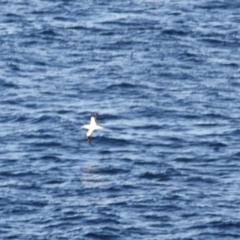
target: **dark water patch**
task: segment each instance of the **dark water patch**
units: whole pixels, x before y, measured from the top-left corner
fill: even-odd
[[[204,118],[211,119],[213,121],[215,119],[219,119],[217,120],[222,119],[229,119],[229,116],[225,115],[218,113],[211,112],[209,113],[203,114],[202,118],[203,117]],[[206,108],[210,107],[211,110],[211,106],[206,106]]]
[[[204,231],[200,234],[198,235],[200,236],[207,237],[211,237],[215,236],[217,238],[228,237],[225,239],[238,239],[238,238],[240,235],[240,233],[236,232],[237,233],[232,233],[239,225],[239,223],[233,223],[224,222],[224,220],[219,220],[221,221],[216,221],[204,222],[201,224],[197,224],[191,227],[190,229],[198,230],[198,231],[205,230],[211,228],[212,230],[212,232],[211,233],[207,233]]]
[[[99,113],[99,115],[98,119],[110,121],[114,120],[113,121],[119,120],[119,115],[117,114],[113,114]]]
[[[109,240],[114,239],[112,240],[119,239],[118,235],[110,233],[107,233],[103,230],[102,230],[98,233],[97,231],[91,232],[84,234],[84,237],[92,239],[100,239],[98,240],[102,239],[104,240],[104,239],[108,240],[109,238]]]
[[[230,230],[231,229],[235,229],[233,228],[239,229],[240,225],[240,221],[233,221],[225,220],[227,221],[222,220],[218,221],[213,221],[208,224],[210,225],[214,228],[221,229],[221,230],[226,229]]]
[[[180,113],[181,117],[188,119],[198,119],[201,117],[197,114],[181,114]]]
[[[32,143],[32,146],[35,147],[39,148],[44,147],[50,148],[55,147],[59,147],[63,145],[59,142],[55,141],[45,141],[43,142],[38,142]]]
[[[157,173],[147,172],[142,174],[141,173],[140,178],[151,180],[156,179],[158,181],[166,181],[170,180],[170,176],[169,176],[165,173]]]
[[[221,150],[227,147],[228,146],[227,144],[222,142],[218,142],[214,141],[215,142],[203,141],[199,141],[199,144],[202,146],[206,146],[210,148],[212,148],[216,151]]]
[[[236,2],[224,2],[226,1],[221,2],[217,1],[212,1],[211,3],[207,2],[209,3],[200,4],[202,5],[198,4],[195,6],[198,8],[210,10],[214,10],[214,11],[218,10],[222,10],[222,11],[227,9],[232,10],[230,9],[235,9],[240,7],[240,3]]]
[[[195,161],[193,158],[187,157],[178,157],[174,159],[174,161],[179,162],[187,163]]]
[[[137,130],[142,130],[140,129],[147,130],[151,130],[156,131],[160,129],[162,129],[162,127],[158,125],[154,124],[145,124],[147,125],[139,126],[134,126],[133,128]]]
[[[35,213],[39,208],[46,207],[48,205],[48,201],[46,200],[32,200],[27,198],[23,199],[16,201],[11,201],[11,204],[14,206],[13,211],[19,212],[17,213],[21,214],[21,211],[28,211],[28,213]]]
[[[202,36],[201,41],[207,43],[211,46],[215,46],[216,48],[220,46],[224,47],[225,46],[231,43],[225,40],[220,39],[215,37],[207,36],[209,37],[203,37]]]
[[[108,138],[103,136],[101,137],[96,137],[95,136],[94,141],[99,142],[105,143],[103,144],[105,145],[109,145],[109,144],[113,146],[113,147],[116,146],[126,146],[130,144],[129,140],[123,139],[119,139],[111,137],[112,138],[108,137]]]
[[[231,130],[232,131],[228,134],[235,136],[236,136],[240,135],[240,129],[235,129]]]
[[[114,35],[121,34],[115,30],[114,31],[106,29],[107,30],[103,30],[99,33],[102,37],[103,36],[113,37]]]
[[[68,110],[62,109],[58,111],[56,111],[57,114],[62,115],[68,115],[66,116],[71,115],[74,113],[74,110]]]
[[[100,153],[104,155],[107,155],[112,154],[112,151],[110,150],[101,150]]]
[[[24,41],[21,45],[21,46],[26,47],[30,47],[37,46],[39,42],[40,41],[33,40],[29,40],[31,41]],[[36,62],[36,65],[42,66],[46,66],[46,63],[42,62],[37,62],[36,60],[35,64]],[[32,35],[31,37],[33,37]]]
[[[18,234],[7,234],[6,239],[11,239],[9,240],[14,239],[20,239],[21,236]]]
[[[196,126],[207,128],[210,128],[218,126],[219,124],[220,123],[216,122],[212,121],[214,122],[204,122],[193,124]]]
[[[53,37],[57,36],[56,32],[52,29],[46,29],[40,32],[41,35],[45,35],[49,37]]]
[[[52,134],[44,133],[46,132],[35,132],[31,133],[27,132],[28,133],[23,133],[23,135],[26,139],[27,140],[33,139],[37,140],[41,139],[48,140],[52,140],[56,138],[56,136]]]
[[[228,67],[235,69],[239,69],[239,64],[234,62],[229,62],[231,63],[223,63],[220,65]]]
[[[61,161],[61,158],[54,155],[45,155],[40,158],[40,159],[44,161],[52,161],[57,163]]]
[[[8,171],[1,171],[0,174],[2,177],[13,177],[17,178],[22,177],[37,177],[38,175],[38,173],[34,171],[24,170],[22,171],[14,171],[16,172]]]
[[[56,179],[54,180],[44,182],[44,185],[59,185],[65,183],[65,181],[59,179],[59,180]]]
[[[12,13],[8,13],[4,14],[4,17],[7,17],[5,18],[6,20],[2,22],[6,23],[11,23],[22,22],[23,20],[23,16],[18,14]]]
[[[11,89],[11,88],[15,89],[19,89],[19,86],[11,81],[6,81],[2,79],[0,79],[0,86],[5,89],[6,92],[7,89]]]
[[[66,27],[66,29],[73,30],[78,30],[76,31],[82,30],[86,30],[84,31],[89,30],[89,31],[92,29],[86,26],[80,25],[74,25],[76,26]]]
[[[17,72],[22,70],[22,68],[21,70],[19,65],[18,67],[18,65],[13,63],[9,63],[8,66],[12,71]]]
[[[120,89],[118,88],[123,89],[135,89],[136,87],[136,85],[128,83],[123,83],[125,82],[117,84],[112,84],[106,89]]]
[[[37,61],[36,62],[35,60],[34,65],[38,66],[42,66],[43,67],[47,65],[47,62]],[[34,43],[29,43],[31,44],[36,44]],[[30,44],[28,43],[27,43],[28,46]]]
[[[237,152],[233,154],[232,157],[233,160],[238,160],[240,156],[240,152]]]
[[[172,29],[166,29],[162,31],[162,34],[166,35],[175,36],[182,36],[187,35],[188,32],[182,30]]]
[[[213,176],[212,178],[210,177],[194,176],[193,177],[189,177],[184,181],[194,184],[199,184],[199,183],[203,185],[206,184],[214,185],[219,183],[218,180],[216,180]]]
[[[228,145],[226,143],[220,142],[211,142],[208,144],[211,148],[212,147],[216,149],[223,148],[223,147],[227,147]]]
[[[168,216],[166,216],[156,213],[151,213],[153,214],[149,213],[151,214],[146,213],[145,215],[144,213],[144,217],[146,220],[157,221],[161,222],[165,222],[165,223],[170,221],[172,219]]]
[[[18,122],[16,123],[28,122],[30,119],[30,117],[24,114],[25,115],[22,114],[17,116],[14,116],[13,120],[12,118],[11,121],[12,122]]]
[[[187,143],[185,140],[177,137],[163,137],[163,140],[161,140],[165,143],[162,145],[170,145],[174,148],[178,148],[185,147],[185,146]]]
[[[35,109],[39,107],[40,106],[36,103],[26,103],[28,102],[24,103],[24,105],[26,108]]]
[[[238,239],[240,235],[240,234],[236,234],[221,232],[208,232],[210,233],[205,232],[203,233],[201,233],[196,236],[201,237],[198,239],[204,239],[208,238],[217,239],[221,238],[224,239]]]

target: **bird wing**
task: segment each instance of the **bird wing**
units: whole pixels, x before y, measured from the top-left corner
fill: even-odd
[[[99,125],[96,125],[95,128],[96,130],[103,129],[103,127]]]
[[[89,130],[90,129],[90,125],[88,124],[84,124],[86,125],[81,126],[81,128]]]

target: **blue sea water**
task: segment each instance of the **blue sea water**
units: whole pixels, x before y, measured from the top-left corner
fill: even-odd
[[[0,239],[46,240],[51,239],[82,239],[183,240],[240,239],[240,104],[240,2],[225,0],[178,1],[174,0],[146,0],[108,1],[104,0],[42,1],[32,0],[4,1],[0,2],[0,204]],[[103,130],[94,133],[92,144],[87,143],[85,130],[81,129],[81,125],[86,124],[95,112],[99,114],[98,123],[104,126]]]

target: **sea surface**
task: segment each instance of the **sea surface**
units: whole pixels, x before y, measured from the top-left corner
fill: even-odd
[[[225,240],[240,239],[240,1],[218,0],[181,1],[173,0],[91,0],[53,1],[27,0],[9,1],[1,0],[0,5],[0,239],[33,240],[76,240]],[[87,142],[85,130],[80,126],[88,123],[93,113],[98,113],[98,123],[105,128],[95,132],[91,145]]]

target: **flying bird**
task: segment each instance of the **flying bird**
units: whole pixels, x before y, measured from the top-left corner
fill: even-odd
[[[81,127],[81,128],[86,129],[88,130],[86,135],[87,137],[88,142],[91,143],[92,137],[94,130],[104,129],[103,128],[103,127],[99,125],[98,126],[96,122],[98,115],[97,113],[93,115],[90,119],[90,124],[86,124]]]

